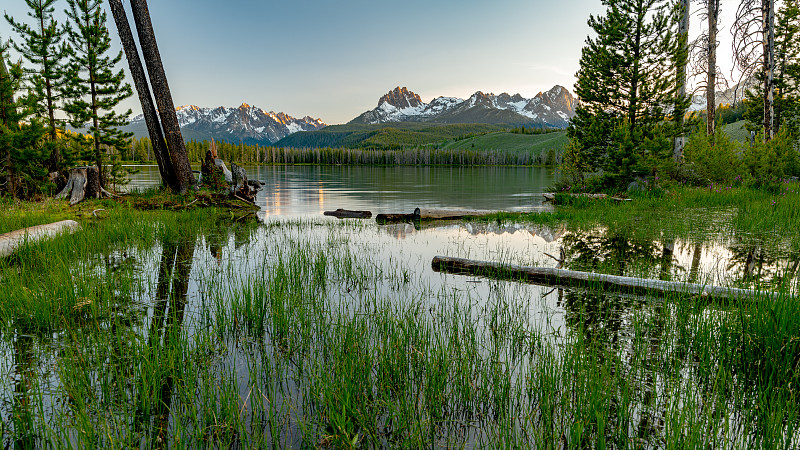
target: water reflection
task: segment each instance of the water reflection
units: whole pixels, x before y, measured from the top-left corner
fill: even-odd
[[[161,243],[162,251],[158,271],[156,294],[153,312],[148,329],[148,343],[151,355],[155,361],[167,361],[177,365],[182,363],[174,360],[174,355],[179,354],[174,346],[181,345],[180,341],[189,287],[189,277],[192,270],[197,235],[181,236],[180,242],[166,237]],[[158,399],[151,414],[153,419],[153,429],[155,436],[151,435],[149,441],[159,448],[166,447],[173,393],[175,371],[168,368],[155,373],[161,375],[161,380],[155,380],[152,384],[159,387],[152,397]],[[141,433],[150,419],[140,408],[136,415],[137,430]]]
[[[500,209],[510,211],[526,211],[549,209],[542,202],[541,194],[554,184],[556,176],[552,169],[525,167],[426,167],[404,166],[381,167],[371,166],[252,166],[246,168],[248,178],[267,183],[255,200],[265,218],[307,217],[320,215],[327,209],[371,210],[375,216],[380,213],[411,213],[416,207],[423,208]],[[129,189],[140,190],[152,187],[161,182],[157,167],[137,167],[139,172],[131,177]]]
[[[405,342],[455,308],[465,308],[463,321],[439,324],[441,336],[475,321],[477,336],[452,336],[454,346],[479,345],[476,353],[497,351],[489,365],[498,379],[484,380],[487,400],[497,387],[522,380],[530,366],[542,363],[524,350],[534,334],[562,330],[597,352],[598,363],[629,373],[629,391],[610,394],[612,406],[636,403],[636,413],[628,417],[611,415],[608,429],[621,436],[635,433],[646,441],[663,426],[663,387],[658,384],[667,316],[662,303],[640,297],[562,288],[553,289],[492,280],[460,278],[434,274],[429,269],[432,256],[436,254],[592,271],[675,280],[754,283],[757,276],[772,284],[795,287],[800,255],[742,240],[727,244],[666,237],[651,241],[604,229],[579,230],[510,221],[435,222],[378,226],[371,222],[331,222],[320,219],[316,222],[269,222],[256,229],[223,221],[169,233],[152,247],[149,261],[124,249],[100,257],[105,272],[140,272],[156,274],[136,302],[145,303],[147,308],[129,313],[130,319],[110,321],[112,334],[119,337],[111,359],[86,370],[118,374],[111,385],[124,385],[125,375],[132,379],[136,363],[125,350],[125,342],[141,342],[158,366],[150,383],[114,391],[120,398],[99,400],[96,404],[137,405],[132,433],[159,447],[178,435],[188,436],[203,430],[176,430],[173,421],[188,413],[186,402],[198,399],[191,394],[181,393],[182,346],[198,345],[183,338],[203,325],[219,326],[215,339],[248,340],[262,355],[254,358],[236,344],[225,350],[223,369],[203,367],[203,383],[218,383],[223,370],[233,370],[241,383],[233,388],[235,406],[254,434],[275,425],[274,443],[295,432],[288,446],[315,445],[302,440],[302,433],[315,431],[296,424],[317,414],[306,375],[320,364],[317,355],[331,350],[319,334],[334,320],[359,319],[364,335],[394,322],[373,323],[378,303],[391,304],[392,320],[417,313],[402,308],[416,301],[422,320],[410,321]],[[13,356],[13,401],[9,420],[16,431],[13,447],[36,446],[34,431],[40,419],[32,409],[35,374],[32,338],[18,335],[9,349]],[[444,421],[462,424],[464,435],[452,436],[454,443],[482,433],[477,419],[461,419],[454,413]],[[513,406],[488,402],[478,410],[488,425]],[[193,272],[217,278],[215,294],[191,281]],[[423,352],[389,344],[388,349],[406,349],[396,358],[423,358]],[[511,330],[519,355],[504,348],[506,336],[497,330]],[[431,434],[451,432],[449,427],[437,428],[441,416],[430,415]],[[221,308],[221,316],[237,324],[214,324],[212,308]],[[244,399],[257,383],[269,397]],[[358,333],[354,334],[352,348],[369,355]],[[326,284],[309,296],[300,295],[318,280]],[[444,406],[471,413],[469,402]],[[690,367],[691,357],[683,353],[674,363]],[[150,409],[142,408],[137,396],[154,399]],[[520,398],[521,410],[535,408],[527,400]],[[529,432],[533,424],[520,421],[517,425]],[[250,308],[263,308],[247,317],[242,311]],[[440,369],[443,379],[456,367]],[[631,346],[634,334],[645,345]],[[467,392],[474,388],[467,379],[462,386]],[[397,439],[406,431],[398,421]],[[145,385],[154,392],[135,392]],[[331,401],[331,414],[341,405]],[[514,357],[525,361],[516,367]],[[287,314],[277,321],[276,312]]]
[[[24,334],[17,334],[13,342],[14,392],[12,403],[10,423],[13,427],[14,433],[13,447],[17,449],[35,449],[37,442],[34,425],[34,411],[31,394],[35,400],[36,391],[31,392],[37,380],[36,367],[33,347],[35,342],[31,336]]]

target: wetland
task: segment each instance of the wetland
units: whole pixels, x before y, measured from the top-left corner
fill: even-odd
[[[235,221],[223,210],[137,211],[121,200],[96,201],[80,208],[103,213],[82,215],[82,232],[27,247],[0,261],[0,434],[5,448],[420,448],[750,448],[797,447],[800,315],[797,307],[800,197],[796,183],[786,183],[776,192],[738,188],[723,190],[675,187],[664,193],[635,195],[632,202],[581,201],[555,206],[542,204],[537,195],[553,181],[548,171],[533,177],[529,169],[488,168],[485,173],[408,169],[369,175],[384,168],[251,168],[267,186],[258,196],[259,220]],[[595,286],[547,286],[434,272],[430,260],[438,255],[779,292],[777,299],[719,301],[678,295],[654,296],[604,292]],[[477,220],[378,225],[372,220],[323,218],[322,208],[404,210],[421,202],[427,207],[492,208],[518,212]],[[3,232],[79,212],[55,203],[36,205],[7,203],[2,209]],[[376,180],[395,178],[383,192]]]

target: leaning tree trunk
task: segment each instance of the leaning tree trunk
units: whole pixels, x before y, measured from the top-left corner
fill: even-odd
[[[187,151],[181,133],[179,124],[152,25],[146,0],[131,0],[131,5],[140,43],[158,108],[177,182],[178,192],[184,193],[196,182],[190,165]]]
[[[70,169],[69,178],[66,185],[63,190],[56,195],[55,199],[60,199],[69,198],[70,205],[75,205],[87,197],[94,198],[113,197],[113,195],[102,187],[100,179],[100,173],[98,167],[94,166],[87,166]]]
[[[764,137],[765,141],[772,140],[774,133],[773,125],[774,105],[774,0],[762,0],[762,35],[763,57],[764,79],[764,110],[763,119]]]
[[[707,84],[706,91],[707,113],[707,133],[711,138],[713,143],[716,125],[716,71],[717,35],[719,12],[719,0],[709,0],[707,13],[709,30],[708,31],[707,54]]]
[[[145,73],[130,27],[126,13],[121,0],[108,0],[128,62],[131,74],[135,84],[153,148],[153,152],[158,165],[161,177],[165,185],[174,191],[179,191],[180,189],[170,156],[158,118],[158,114],[154,103]]]

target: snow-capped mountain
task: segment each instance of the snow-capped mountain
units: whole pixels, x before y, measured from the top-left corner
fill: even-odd
[[[735,104],[741,102],[746,95],[746,91],[756,88],[759,82],[757,79],[751,77],[744,80],[725,90],[719,90],[715,93],[716,105],[727,104]],[[707,102],[704,90],[703,93],[692,96],[692,103],[689,108],[690,111],[705,111]]]
[[[404,87],[398,87],[381,97],[376,108],[366,112],[354,119],[349,123],[364,123],[368,124],[398,122],[470,123],[498,123],[541,126],[555,128],[565,128],[574,115],[577,101],[565,87],[556,86],[546,92],[541,92],[531,99],[524,98],[519,94],[511,95],[505,92],[499,95],[477,92],[466,100],[452,97],[439,97],[425,104],[418,95]]]
[[[228,107],[202,108],[192,105],[176,107],[177,116],[185,139],[195,139],[200,140],[213,138],[227,142],[265,145],[273,143],[289,135],[299,131],[314,131],[327,126],[319,119],[315,119],[308,116],[300,119],[289,116],[283,113],[276,113],[272,111],[267,111],[244,103],[240,106],[235,108]],[[127,129],[134,132],[137,136],[148,136],[143,114],[133,118]]]

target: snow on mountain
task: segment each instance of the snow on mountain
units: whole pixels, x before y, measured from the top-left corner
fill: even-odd
[[[567,89],[560,86],[556,86],[546,92],[541,92],[531,99],[524,98],[519,94],[512,95],[505,93],[498,95],[478,91],[466,100],[449,97],[437,97],[427,104],[421,101],[420,97],[405,87],[398,87],[381,97],[376,108],[354,119],[351,123],[427,122],[446,123],[496,123],[521,124],[557,128],[565,128],[574,115],[577,102]]]
[[[725,90],[717,90],[715,97],[717,106],[724,104],[735,104],[742,101],[748,90],[753,89],[758,85],[758,81],[754,78],[746,78],[746,79]],[[707,103],[705,93],[692,95],[692,102],[688,109],[691,111],[705,111]]]
[[[213,138],[230,142],[243,142],[249,144],[259,144],[264,145],[273,143],[291,134],[301,131],[314,131],[322,128],[327,125],[319,119],[315,119],[308,116],[301,118],[295,118],[283,113],[277,113],[259,108],[244,103],[237,108],[229,107],[203,108],[193,105],[180,106],[175,109],[181,129],[185,139],[208,139]],[[130,124],[127,128],[142,136],[148,136],[143,115],[138,115],[132,119]]]

